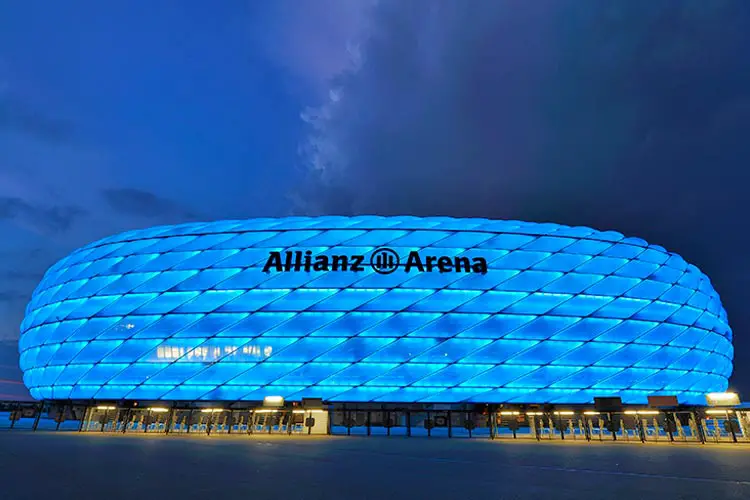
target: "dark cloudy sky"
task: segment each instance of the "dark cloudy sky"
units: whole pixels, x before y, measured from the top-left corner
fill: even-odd
[[[473,216],[559,222],[617,230],[675,250],[711,276],[724,301],[735,333],[736,367],[734,386],[750,394],[750,343],[743,337],[750,324],[745,301],[750,275],[745,249],[750,246],[747,215],[750,210],[750,3],[745,0],[431,0],[232,0],[212,2],[166,0],[126,2],[10,0],[0,4],[0,339],[14,341],[26,301],[45,268],[74,248],[102,236],[127,229],[180,221],[309,213],[364,213]],[[0,394],[21,389],[1,378]],[[0,367],[15,364],[7,348]]]

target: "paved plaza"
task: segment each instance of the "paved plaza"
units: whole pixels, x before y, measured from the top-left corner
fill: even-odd
[[[463,498],[510,499],[699,499],[750,498],[750,447],[652,444],[505,442],[481,440],[283,436],[192,437],[102,434],[1,432],[0,437],[0,467],[4,498],[23,499],[55,498],[70,499],[106,498],[110,500],[122,498],[226,499],[243,498],[325,499]]]

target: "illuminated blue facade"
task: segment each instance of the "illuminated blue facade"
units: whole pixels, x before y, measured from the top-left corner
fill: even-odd
[[[52,266],[34,293],[21,328],[20,349],[24,381],[35,398],[46,399],[256,401],[275,394],[293,400],[316,396],[332,402],[515,403],[590,403],[595,396],[619,396],[627,403],[644,403],[648,394],[677,395],[682,403],[704,403],[704,393],[725,390],[732,370],[732,336],[723,307],[708,278],[677,255],[639,239],[582,227],[475,219],[364,216],[266,219],[189,224],[131,231],[90,244]],[[404,259],[414,250],[421,256],[465,257],[487,261],[487,272],[397,270],[389,275],[376,272],[367,264],[374,249],[387,246]],[[311,256],[363,255],[364,270],[263,271],[271,252],[309,252]]]

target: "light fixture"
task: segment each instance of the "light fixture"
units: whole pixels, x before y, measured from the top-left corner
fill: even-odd
[[[516,411],[499,411],[500,415],[505,416],[510,416],[519,415],[520,412]]]
[[[555,414],[559,416],[570,416],[575,414],[575,412],[573,411],[556,411]]]
[[[224,409],[216,408],[207,408],[205,409],[201,409],[201,412],[204,413],[216,413],[225,411]]]
[[[169,409],[168,408],[160,407],[153,407],[148,409],[151,410],[149,411],[156,413],[164,413],[169,411]]]
[[[656,410],[629,410],[624,412],[624,414],[629,415],[658,415],[660,412]]]
[[[740,400],[738,394],[734,392],[724,392],[720,393],[710,393],[706,394],[706,399],[708,406],[735,406],[740,404]]]
[[[266,396],[263,401],[263,405],[266,406],[283,406],[284,404],[284,398],[281,396]]]
[[[706,410],[706,414],[713,415],[726,415],[734,412],[734,410],[730,409],[727,409],[723,410]]]
[[[114,406],[97,406],[96,409],[99,410],[105,411],[108,410],[114,410],[118,409]]]

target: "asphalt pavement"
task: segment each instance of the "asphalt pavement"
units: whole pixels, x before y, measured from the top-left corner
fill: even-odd
[[[90,433],[0,432],[0,499],[132,499],[136,498],[203,499],[400,499],[604,499],[731,499],[750,498],[750,445],[694,445],[492,441],[486,440],[385,437],[243,436],[215,436],[113,435]]]

